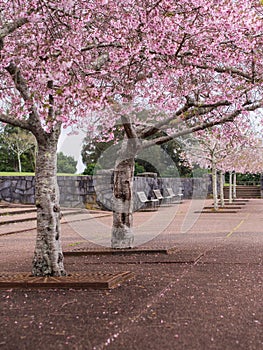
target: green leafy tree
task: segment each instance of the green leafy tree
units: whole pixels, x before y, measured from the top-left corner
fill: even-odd
[[[254,174],[248,173],[242,174],[238,173],[237,176],[236,181],[237,179],[237,183],[259,183],[261,175],[259,174]],[[226,172],[225,177],[226,184],[227,183],[229,183],[229,172]]]
[[[174,176],[175,172],[181,176],[191,176],[191,169],[184,164],[181,160],[181,155],[182,151],[179,144],[173,140],[160,146],[160,148],[156,147],[151,153],[147,153],[147,160],[139,154],[136,158],[135,167],[135,175],[144,172],[153,172],[158,173],[159,176]],[[88,175],[93,175],[97,163],[100,158],[103,157],[103,153],[114,144],[114,141],[102,142],[97,140],[96,138],[92,140],[87,136],[84,140],[82,151],[82,160],[86,167],[83,174]],[[114,130],[115,140],[119,138],[121,134],[119,130]],[[157,161],[160,165],[157,170],[153,164]],[[103,164],[107,166],[107,160],[108,159],[103,160]],[[165,133],[159,132],[161,137]],[[162,156],[166,153],[166,157]],[[108,161],[111,162],[111,158]],[[110,164],[108,164],[109,168]]]
[[[135,163],[135,172],[134,170],[135,175],[142,173],[146,171],[143,165],[140,165],[136,160]]]
[[[85,171],[84,169],[83,175],[93,175],[96,170],[100,169],[100,165],[97,164],[98,160],[103,158],[104,152],[114,144],[115,140],[105,141],[100,141],[99,137],[97,138],[90,138],[88,134],[83,142],[83,145],[81,153],[82,157],[82,161],[86,166]],[[119,127],[112,129],[108,132],[114,134],[114,139],[117,140],[122,137],[124,131],[120,131]],[[107,156],[103,160],[103,164],[111,168],[111,161],[109,158],[107,162]]]
[[[16,166],[16,161],[15,157],[11,154],[10,154],[8,149],[7,146],[0,141],[0,171],[3,172],[11,172],[15,170]]]
[[[168,154],[175,166],[181,177],[187,177],[192,176],[192,171],[190,167],[186,165],[186,164],[183,160],[182,162],[183,157],[182,155],[183,151],[179,143],[174,140],[173,140],[161,145],[162,149]],[[167,176],[171,176],[168,174],[173,174],[173,169],[168,168],[164,174],[164,176],[167,171]]]
[[[1,171],[18,171],[20,172],[25,171],[34,171],[35,165],[35,161],[36,143],[35,138],[31,132],[22,129],[18,127],[14,127],[9,125],[5,125],[7,126],[1,128],[0,143],[1,156],[0,159],[0,167]]]
[[[87,164],[87,165],[83,173],[83,175],[93,175],[95,170],[96,164],[97,163],[91,163]]]
[[[60,173],[67,173],[72,174],[76,173],[77,169],[77,161],[71,156],[64,155],[63,152],[59,152],[57,155],[57,172]]]

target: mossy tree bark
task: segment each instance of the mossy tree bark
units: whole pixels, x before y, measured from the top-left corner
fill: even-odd
[[[116,165],[114,173],[114,181],[113,204],[113,222],[111,244],[112,248],[132,248],[134,240],[134,236],[132,228],[133,224],[133,190],[134,158],[130,158],[121,161]]]
[[[134,240],[133,225],[133,187],[134,169],[135,157],[140,147],[140,143],[138,138],[128,117],[121,117],[126,135],[118,155],[118,158],[115,164],[114,175],[113,202],[113,222],[111,238],[111,244],[112,248],[120,249],[123,248],[132,248]]]
[[[35,192],[35,198],[37,210],[37,236],[35,250],[33,260],[32,273],[36,276],[61,276],[66,274],[64,268],[60,237],[61,233],[60,224],[60,216],[59,193],[57,182],[57,169],[56,165],[57,161],[57,144],[60,131],[58,128],[50,133],[42,134],[41,138],[37,137],[38,145],[38,149],[36,163]]]
[[[33,275],[38,276],[59,276],[67,274],[64,269],[60,238],[60,217],[59,192],[57,182],[57,153],[56,155],[58,140],[61,129],[61,122],[57,120],[58,110],[55,114],[53,92],[53,81],[48,81],[46,86],[50,89],[48,114],[45,123],[41,120],[40,115],[35,105],[29,88],[27,82],[21,74],[19,67],[12,61],[6,68],[6,69],[14,83],[17,90],[20,94],[22,99],[30,106],[30,112],[27,118],[16,118],[11,115],[0,115],[1,122],[2,121],[32,132],[36,138],[38,149],[36,160],[35,193],[35,200],[37,208],[37,236],[32,269]]]

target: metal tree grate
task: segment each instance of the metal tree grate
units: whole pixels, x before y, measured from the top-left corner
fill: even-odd
[[[107,248],[109,249],[90,249],[86,247],[80,247],[82,248],[77,248],[70,251],[63,251],[63,255],[66,256],[97,255],[123,255],[144,254],[169,254],[171,250],[172,249],[162,248],[145,248],[115,249]]]
[[[134,274],[128,271],[123,272],[111,273],[94,272],[80,273],[72,273],[67,276],[57,277],[50,276],[46,277],[39,277],[33,276],[29,273],[20,273],[12,274],[8,273],[0,274],[0,288],[31,288],[29,289],[38,288],[79,288],[83,289],[87,288],[100,289],[111,289],[117,287],[124,282],[134,277]]]

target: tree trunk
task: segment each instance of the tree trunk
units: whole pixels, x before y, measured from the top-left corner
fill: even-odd
[[[18,152],[17,156],[18,162],[18,170],[20,174],[22,172],[21,161],[21,156]]]
[[[222,171],[220,171],[220,203],[221,207],[224,207],[225,206],[224,193],[224,175]]]
[[[230,170],[229,175],[229,203],[232,203],[233,201],[233,197],[232,193],[233,189],[232,182],[232,173]]]
[[[217,170],[215,164],[212,164],[212,182],[213,196],[214,206],[214,210],[216,210],[216,212],[219,208],[218,203],[218,199],[217,182]]]
[[[115,164],[114,175],[113,202],[113,222],[111,242],[112,248],[120,249],[123,248],[130,248],[133,246],[134,236],[132,228],[133,224],[133,188],[134,166],[135,153],[134,140],[127,140],[123,142],[118,159]]]
[[[52,132],[49,134],[45,134],[45,138],[38,141],[38,150],[36,162],[35,191],[35,199],[37,210],[37,235],[36,244],[33,261],[32,273],[36,276],[61,276],[66,274],[63,263],[63,255],[61,247],[60,234],[60,216],[59,195],[59,191],[57,183],[57,166],[56,168],[57,156],[56,152],[57,150],[58,132]]]
[[[236,172],[234,172],[233,175],[233,199],[235,202],[236,198]]]

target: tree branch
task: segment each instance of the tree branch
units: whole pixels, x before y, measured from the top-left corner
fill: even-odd
[[[113,47],[118,48],[123,48],[123,45],[120,44],[116,42],[117,43],[112,42],[114,43],[102,43],[94,44],[90,44],[82,48],[81,47],[81,52],[90,51],[88,50],[103,48],[109,48]]]
[[[244,78],[250,82],[252,81],[252,77],[248,74],[244,72],[241,70],[231,67],[213,67],[206,65],[197,65],[189,63],[183,63],[187,66],[189,66],[205,70],[209,70],[214,71],[218,73],[228,73],[232,75],[236,75],[240,76]]]
[[[12,125],[16,127],[20,127],[20,128],[29,130],[31,131],[30,127],[30,123],[29,125],[28,120],[20,119],[18,119],[9,115],[4,114],[0,114],[0,121],[4,123],[6,123]]]
[[[165,136],[161,137],[151,140],[147,140],[143,141],[142,146],[143,149],[148,148],[154,145],[160,145],[179,137],[182,136],[212,127],[216,125],[224,124],[224,123],[228,122],[232,122],[237,116],[241,114],[244,109],[247,111],[253,111],[259,108],[262,108],[263,104],[263,103],[259,101],[248,106],[247,106],[243,109],[239,109],[219,120],[209,122],[205,122],[198,125],[193,126],[193,127],[178,131],[170,135]]]
[[[190,128],[179,131],[171,135],[166,136],[154,139],[154,140],[147,141],[143,141],[142,149],[150,147],[154,145],[160,145],[179,137],[202,130],[209,128],[213,126],[222,124],[224,123],[233,121],[233,119],[241,113],[241,110],[235,112],[235,115],[231,114],[231,115],[222,119],[218,121],[206,122],[194,126]]]
[[[144,139],[155,134],[156,133],[160,131],[161,127],[167,125],[176,118],[177,118],[188,110],[192,105],[188,100],[185,105],[177,111],[170,117],[164,120],[159,122],[154,125],[148,127],[143,131],[139,134],[139,137]]]
[[[37,138],[44,136],[44,133],[39,116],[33,102],[30,111],[29,118],[25,120],[25,119],[21,120],[17,119],[14,122],[13,117],[10,121],[5,120],[4,122],[10,123],[13,125],[19,126],[26,129],[31,131]],[[23,78],[19,69],[12,61],[7,68],[6,66],[6,71],[10,74],[17,90],[22,97],[24,101],[31,101],[30,92],[27,85],[26,80]],[[17,124],[20,123],[20,125]]]
[[[125,132],[129,140],[130,139],[138,139],[138,137],[134,128],[133,127],[129,117],[125,116],[122,116],[121,119]]]
[[[17,29],[21,27],[25,24],[29,22],[27,18],[23,17],[22,18],[18,18],[17,20],[7,24],[1,28],[0,29],[0,39],[3,39],[8,35],[12,33]]]
[[[219,101],[215,103],[203,104],[197,103],[188,99],[185,105],[177,111],[170,117],[154,125],[147,128],[138,136],[144,139],[155,134],[156,133],[162,130],[163,127],[169,127],[172,122],[172,127],[179,125],[183,121],[186,121],[197,115],[201,115],[206,114],[219,107],[224,106],[228,106],[232,104],[226,100]],[[195,107],[195,109],[188,111],[191,107]],[[185,116],[183,120],[181,118],[181,116]]]
[[[159,5],[162,1],[163,0],[159,0],[154,4],[153,5],[146,13],[148,17],[152,11],[159,6]]]
[[[25,102],[30,100],[30,96],[27,85],[25,80],[22,76],[19,68],[12,62],[6,67],[7,72],[11,75],[12,79],[15,84],[16,89],[18,90]]]

